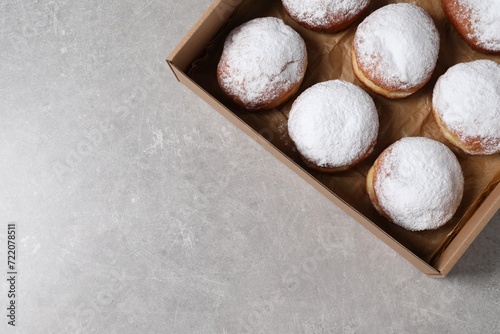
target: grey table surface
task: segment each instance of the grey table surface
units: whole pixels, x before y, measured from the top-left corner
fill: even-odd
[[[493,333],[500,333],[500,216],[498,212],[445,281],[427,278],[176,81],[163,60],[210,4],[210,0],[135,0],[83,1],[1,0],[0,7],[0,264],[1,282],[0,307],[1,333]],[[7,222],[16,222],[17,238],[16,328],[7,325]]]

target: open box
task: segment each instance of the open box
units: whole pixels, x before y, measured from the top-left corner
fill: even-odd
[[[436,23],[441,35],[441,49],[437,67],[432,79],[422,90],[406,99],[394,101],[372,94],[380,114],[381,131],[375,151],[372,156],[352,170],[336,174],[322,174],[308,169],[300,159],[288,136],[286,126],[288,112],[295,97],[278,109],[255,113],[248,112],[238,107],[225,98],[216,82],[216,68],[225,38],[232,28],[255,17],[278,16],[300,33],[308,45],[309,66],[299,94],[315,83],[338,78],[352,82],[364,88],[354,75],[350,63],[349,48],[356,28],[362,18],[345,31],[330,35],[309,31],[299,26],[286,16],[279,0],[216,0],[166,60],[178,80],[192,90],[225,117],[327,197],[424,273],[431,277],[445,277],[484,227],[500,207],[500,155],[481,157],[468,156],[449,145],[439,131],[430,111],[430,103],[433,87],[438,77],[456,63],[478,59],[491,59],[500,63],[500,57],[480,54],[473,51],[463,42],[446,20],[438,1],[429,0],[411,1],[427,10]],[[436,231],[412,232],[404,230],[382,218],[370,204],[364,185],[367,171],[378,155],[388,146],[401,137],[422,135],[438,140],[448,145],[456,154],[463,168],[466,181],[464,199],[454,218],[447,224]],[[402,1],[373,0],[369,12],[389,3]]]

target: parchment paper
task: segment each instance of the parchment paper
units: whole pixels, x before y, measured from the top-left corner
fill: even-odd
[[[433,18],[440,32],[441,46],[438,63],[433,76],[429,83],[414,95],[401,100],[390,100],[369,92],[355,76],[351,67],[350,50],[354,34],[358,25],[366,15],[353,24],[350,28],[335,34],[324,34],[310,31],[301,27],[286,15],[279,0],[269,0],[255,1],[247,0],[242,4],[199,59],[194,61],[188,73],[192,79],[283,152],[346,202],[421,258],[432,265],[454,236],[467,221],[477,207],[500,180],[500,155],[488,156],[469,156],[449,144],[440,132],[431,112],[432,91],[438,77],[450,67],[458,63],[479,59],[491,59],[500,64],[500,56],[491,56],[475,52],[459,37],[444,15],[441,6],[441,1],[433,0],[405,1],[423,7]],[[374,153],[367,159],[352,170],[336,174],[319,173],[307,168],[302,162],[287,133],[287,119],[290,108],[296,96],[286,104],[274,110],[259,112],[248,112],[235,105],[224,96],[216,81],[216,68],[221,54],[224,41],[229,32],[235,27],[254,18],[272,16],[281,18],[301,34],[306,42],[308,50],[309,64],[304,81],[297,95],[316,83],[334,79],[340,79],[352,82],[368,91],[376,103],[380,119],[380,132]],[[460,161],[465,177],[465,193],[461,204],[454,218],[446,225],[436,231],[414,232],[407,231],[389,222],[378,214],[372,206],[365,191],[366,174],[378,155],[387,147],[399,139],[408,136],[423,136],[435,139],[444,143],[454,151]],[[368,14],[385,5],[402,1],[374,0],[370,6]]]

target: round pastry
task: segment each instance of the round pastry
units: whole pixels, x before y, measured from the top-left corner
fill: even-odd
[[[278,18],[268,17],[252,20],[236,28],[230,33],[225,42],[222,55],[217,70],[217,76],[219,84],[225,94],[237,104],[249,110],[255,110],[270,109],[278,106],[290,98],[299,88],[304,77],[307,65],[307,54],[305,42],[300,35]]]
[[[452,67],[442,76],[438,80],[434,89],[433,101],[433,108],[434,116],[445,137],[455,146],[472,155],[487,155],[500,153],[500,65],[490,60],[479,60],[470,62],[458,64]]]
[[[303,160],[308,167],[323,172],[336,172],[349,169],[364,159],[372,152],[378,135],[379,123],[376,107],[372,99],[365,91],[351,83],[339,80],[334,80],[316,84],[301,94],[293,104],[289,115],[288,126],[289,135],[295,144]]]
[[[347,28],[351,24],[365,12],[370,4],[370,0],[345,0],[341,1],[337,0],[282,0],[283,6],[290,17],[302,26],[308,29],[322,32],[331,33]]]
[[[429,81],[436,65],[440,46],[439,34],[433,20],[422,8],[410,4],[400,3],[388,5],[377,10],[370,15],[359,25],[354,38],[351,55],[354,72],[360,81],[377,94],[390,98],[403,98],[414,93]]]
[[[443,9],[448,18],[460,36],[469,44],[471,48],[477,51],[482,52],[500,54],[500,1],[496,0],[442,0]]]
[[[460,164],[451,150],[441,143],[427,138],[420,137],[402,138],[385,150],[378,158],[370,170],[367,177],[367,191],[370,199],[375,208],[384,216],[394,223],[408,230],[419,231],[437,229],[449,221],[455,213],[462,199],[464,186],[464,180]]]

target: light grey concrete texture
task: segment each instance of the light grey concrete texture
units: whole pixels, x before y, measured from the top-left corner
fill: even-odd
[[[446,280],[435,280],[427,278],[176,81],[163,60],[207,8],[211,0],[57,0],[1,0],[0,5],[0,221],[0,333],[446,333],[500,333],[500,214],[496,215]],[[7,222],[17,222],[17,316],[15,329],[7,325]]]

